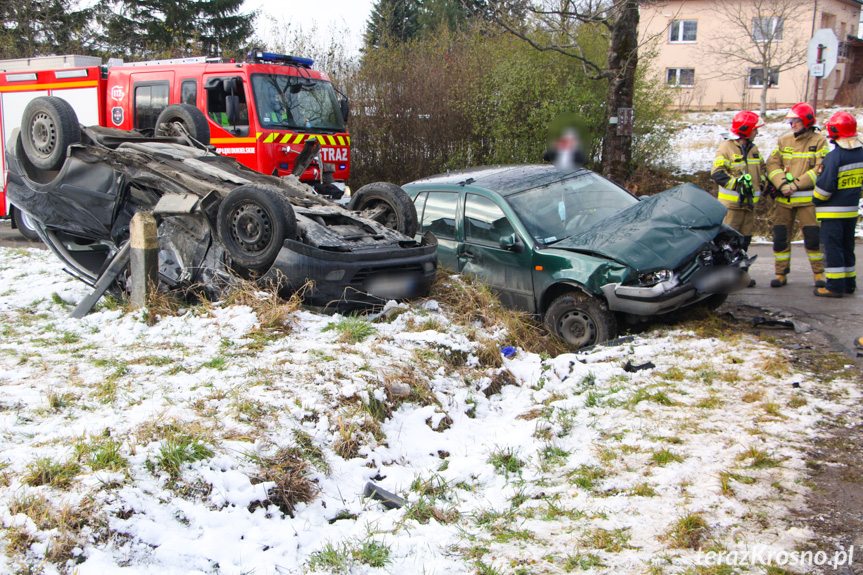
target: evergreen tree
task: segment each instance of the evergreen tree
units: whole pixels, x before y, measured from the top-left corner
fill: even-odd
[[[93,35],[90,28],[94,10],[92,8],[77,10],[73,10],[71,0],[30,0],[24,1],[0,0],[0,17],[2,21],[0,28],[0,58],[5,59],[57,54],[77,54],[93,52]]]
[[[386,46],[392,43],[404,43],[418,36],[420,29],[420,3],[416,0],[377,0],[367,23],[364,39],[367,48]]]
[[[105,17],[106,41],[109,51],[131,58],[185,57],[199,55],[220,56],[226,52],[239,50],[252,34],[254,14],[240,14],[243,0],[122,0],[117,4],[111,6]]]

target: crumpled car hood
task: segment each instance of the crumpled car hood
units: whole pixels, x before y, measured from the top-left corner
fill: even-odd
[[[707,192],[692,184],[684,184],[648,198],[598,223],[581,233],[555,244],[555,248],[594,253],[620,262],[642,273],[663,269],[675,269],[690,258],[702,245],[714,239],[718,232],[727,209]]]

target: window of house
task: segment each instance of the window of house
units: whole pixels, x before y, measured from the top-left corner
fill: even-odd
[[[784,18],[778,17],[753,17],[752,30],[753,41],[758,42],[770,42],[782,40],[784,25]]]
[[[697,34],[697,20],[672,20],[670,28],[670,42],[695,42]]]
[[[749,87],[763,87],[765,80],[763,68],[751,68],[749,71]],[[778,86],[778,79],[779,73],[777,69],[771,67],[768,82],[768,87],[774,87]]]
[[[666,84],[669,86],[690,87],[694,85],[694,68],[667,68]]]

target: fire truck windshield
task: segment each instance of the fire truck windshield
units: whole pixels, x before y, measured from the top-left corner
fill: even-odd
[[[316,79],[295,76],[268,74],[253,74],[251,80],[257,113],[262,128],[340,132],[345,130],[344,123],[336,95],[331,83]]]

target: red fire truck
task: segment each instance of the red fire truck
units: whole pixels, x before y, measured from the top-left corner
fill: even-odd
[[[196,106],[207,116],[213,145],[220,154],[236,158],[239,162],[259,172],[280,176],[289,175],[307,139],[316,137],[321,146],[319,157],[301,176],[301,181],[333,185],[343,191],[350,169],[350,138],[345,126],[349,113],[347,99],[338,96],[327,74],[313,69],[310,59],[257,51],[250,54],[246,62],[236,63],[201,57],[130,63],[112,60],[104,65],[92,57],[70,56],[38,58],[0,62],[0,141],[4,149],[0,161],[4,176],[4,187],[0,204],[0,217],[13,217],[16,227],[26,227],[26,223],[5,198],[5,147],[12,130],[19,128],[24,109],[31,100],[39,96],[57,96],[69,101],[82,124],[117,128],[151,134],[156,127],[159,115],[168,105],[182,103]]]

